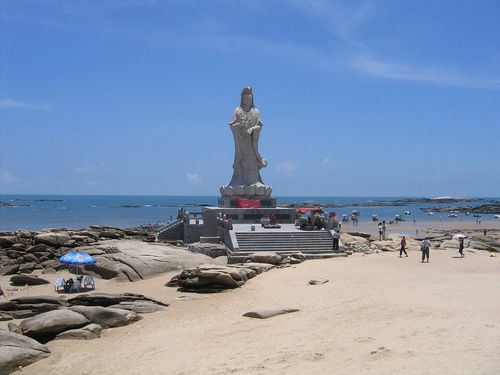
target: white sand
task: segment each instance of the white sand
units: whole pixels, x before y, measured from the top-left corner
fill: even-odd
[[[397,253],[385,253],[366,255],[355,254],[349,258],[309,261],[292,268],[272,270],[251,280],[240,289],[214,295],[181,294],[163,285],[170,277],[164,276],[135,283],[99,282],[97,290],[109,292],[129,291],[143,293],[172,304],[165,311],[144,315],[144,320],[129,326],[105,331],[100,339],[91,341],[52,341],[47,345],[53,353],[50,357],[23,369],[22,374],[348,374],[500,374],[500,257],[490,257],[488,252],[466,252],[465,259],[455,258],[455,251],[431,250],[430,264],[420,264],[418,252],[410,252],[410,258],[399,259]],[[274,307],[297,307],[302,311],[265,320],[246,318],[241,314],[253,309]],[[49,285],[30,288],[30,294],[54,293]],[[307,281],[317,277],[329,278],[330,283],[311,287]]]

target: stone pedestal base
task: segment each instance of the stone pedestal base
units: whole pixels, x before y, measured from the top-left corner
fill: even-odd
[[[236,199],[239,198],[252,199],[256,199],[260,200],[260,204],[261,208],[275,208],[277,203],[276,198],[272,197],[252,196],[221,196],[218,203],[220,207],[229,208],[238,208]]]

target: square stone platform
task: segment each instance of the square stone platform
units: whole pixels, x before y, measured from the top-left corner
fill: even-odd
[[[296,208],[284,208],[280,207],[268,208],[249,208],[251,209],[218,207],[210,206],[212,207],[203,207],[203,237],[213,237],[217,236],[217,214],[225,215],[230,219],[232,224],[256,224],[260,225],[260,220],[262,217],[274,215],[279,224],[295,224]]]

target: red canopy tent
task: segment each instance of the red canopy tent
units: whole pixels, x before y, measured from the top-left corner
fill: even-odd
[[[308,211],[309,211],[314,214],[315,213],[323,213],[323,209],[319,207],[301,207],[297,209],[298,213],[303,214]]]

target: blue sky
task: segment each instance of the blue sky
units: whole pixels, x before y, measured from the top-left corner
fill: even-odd
[[[98,1],[0,0],[0,193],[203,195],[217,195],[219,185],[228,183],[232,174],[233,142],[228,123],[243,86],[251,85],[264,122],[259,149],[270,165],[261,172],[264,182],[273,186],[275,195],[358,196],[425,196],[448,195],[500,196],[500,1],[324,1],[320,0],[188,1],[106,0]]]

